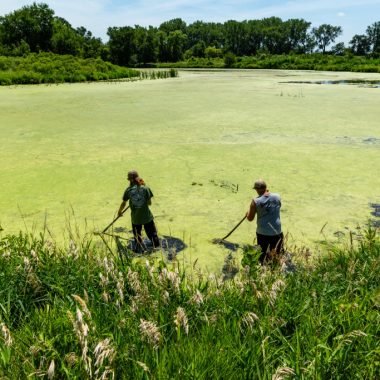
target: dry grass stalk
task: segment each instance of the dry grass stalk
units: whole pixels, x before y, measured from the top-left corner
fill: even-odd
[[[107,365],[102,372],[101,370],[105,361],[108,361],[108,364],[111,365],[113,361],[116,354],[115,350],[111,344],[109,338],[101,341],[97,344],[94,350],[96,371],[95,370],[96,379],[102,379],[114,378],[114,370]]]
[[[83,312],[87,317],[91,319],[91,314],[89,310],[85,301],[79,296],[74,294],[72,296],[75,300],[81,307]]]
[[[255,322],[259,320],[258,316],[255,313],[251,312],[245,312],[242,318],[240,326],[242,331],[245,330],[241,327],[243,326],[246,328],[247,328],[252,331],[254,326]]]
[[[4,344],[9,347],[10,346],[12,345],[13,341],[11,334],[7,326],[3,323],[1,323],[1,330],[4,341]]]
[[[285,379],[290,376],[294,376],[295,374],[294,370],[292,368],[288,367],[279,367],[276,371],[274,375],[272,376],[272,380],[281,380]]]
[[[136,361],[136,362],[145,372],[150,373],[150,369],[149,368],[144,362]]]
[[[159,275],[159,281],[162,286],[166,286],[168,283],[173,288],[176,293],[180,293],[180,284],[181,282],[180,277],[178,272],[176,270],[175,272],[169,271],[165,268],[164,268]]]
[[[54,378],[55,370],[55,364],[54,360],[52,360],[49,366],[47,373],[48,379],[51,380]]]
[[[269,292],[269,301],[271,305],[273,307],[277,298],[278,293],[286,286],[285,282],[279,279],[280,280],[277,280],[273,283],[270,291]]]
[[[158,348],[159,344],[161,343],[162,337],[157,326],[152,322],[147,321],[143,319],[140,319],[140,331],[142,335],[143,339],[144,339],[155,348]]]
[[[204,298],[201,292],[197,289],[195,293],[192,297],[189,302],[198,306],[199,306],[204,303]]]
[[[187,335],[188,335],[189,329],[188,323],[188,319],[185,311],[182,307],[178,307],[176,313],[174,320],[174,322],[178,330],[181,326],[183,328],[186,334]]]

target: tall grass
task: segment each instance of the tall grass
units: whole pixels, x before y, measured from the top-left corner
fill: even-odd
[[[118,66],[98,59],[83,59],[68,55],[57,55],[50,53],[42,53],[38,54],[31,54],[25,57],[0,57],[0,85],[6,85],[29,84],[77,82],[126,80],[147,79],[159,79],[164,78],[175,77],[178,75],[177,70],[145,72]]]
[[[0,243],[0,313],[2,333],[0,339],[0,377],[12,379],[34,378],[121,379],[283,379],[288,378],[311,379],[374,379],[380,377],[380,279],[380,240],[378,231],[369,228],[359,241],[349,242],[346,247],[330,247],[327,254],[312,261],[299,260],[296,272],[285,272],[280,264],[264,267],[259,266],[252,260],[244,267],[235,262],[240,271],[234,279],[225,281],[222,276],[203,273],[197,266],[183,271],[177,262],[135,260],[125,255],[123,263],[117,254],[113,255],[87,239],[77,242],[71,241],[68,247],[60,247],[43,236],[35,237],[21,233],[2,237]],[[247,249],[244,256],[251,258],[255,255]]]

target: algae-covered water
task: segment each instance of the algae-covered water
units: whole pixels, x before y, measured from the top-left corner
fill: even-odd
[[[45,222],[58,241],[69,222],[90,232],[104,228],[114,217],[126,184],[126,172],[136,168],[154,192],[153,209],[160,234],[181,238],[188,246],[181,256],[185,262],[196,261],[209,271],[220,270],[227,250],[211,243],[211,239],[223,237],[244,215],[253,196],[252,183],[256,178],[265,178],[271,191],[280,193],[283,201],[282,216],[284,232],[288,234],[289,244],[315,246],[315,242],[325,239],[333,239],[360,223],[365,223],[370,216],[369,203],[378,203],[380,199],[380,89],[355,85],[344,86],[302,82],[333,82],[356,80],[379,81],[380,74],[332,73],[291,71],[230,71],[182,70],[179,78],[133,82],[77,84],[5,87],[0,88],[0,137],[1,141],[0,204],[0,223],[6,232],[16,232],[21,229],[40,231]],[[255,231],[255,223],[244,222],[228,240],[239,244],[252,243]],[[114,226],[130,228],[130,221],[127,215]]]

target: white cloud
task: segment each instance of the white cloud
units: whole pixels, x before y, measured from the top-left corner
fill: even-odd
[[[337,15],[339,17],[344,17],[345,15],[345,13],[343,12],[338,12]]]

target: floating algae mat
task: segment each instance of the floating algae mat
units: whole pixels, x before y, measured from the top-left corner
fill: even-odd
[[[113,219],[120,204],[128,170],[136,168],[154,193],[152,208],[160,235],[180,239],[187,247],[176,256],[185,263],[194,263],[210,271],[221,271],[230,248],[253,244],[255,224],[246,221],[227,239],[232,245],[212,244],[212,240],[225,236],[244,215],[253,195],[252,182],[261,177],[268,182],[270,190],[282,194],[282,222],[289,244],[300,246],[307,245],[314,251],[316,242],[323,240],[337,240],[358,224],[370,220],[372,210],[368,205],[380,203],[380,131],[380,91],[376,88],[332,85],[326,86],[283,82],[345,81],[353,80],[380,81],[380,74],[260,70],[182,70],[179,78],[150,81],[5,87],[0,87],[0,160],[0,224],[4,230],[2,234],[24,230],[40,232],[46,224],[54,239],[60,240],[67,236],[66,230],[100,231]],[[129,215],[124,215],[114,226],[131,230]],[[238,258],[240,249],[236,249],[233,254]]]

